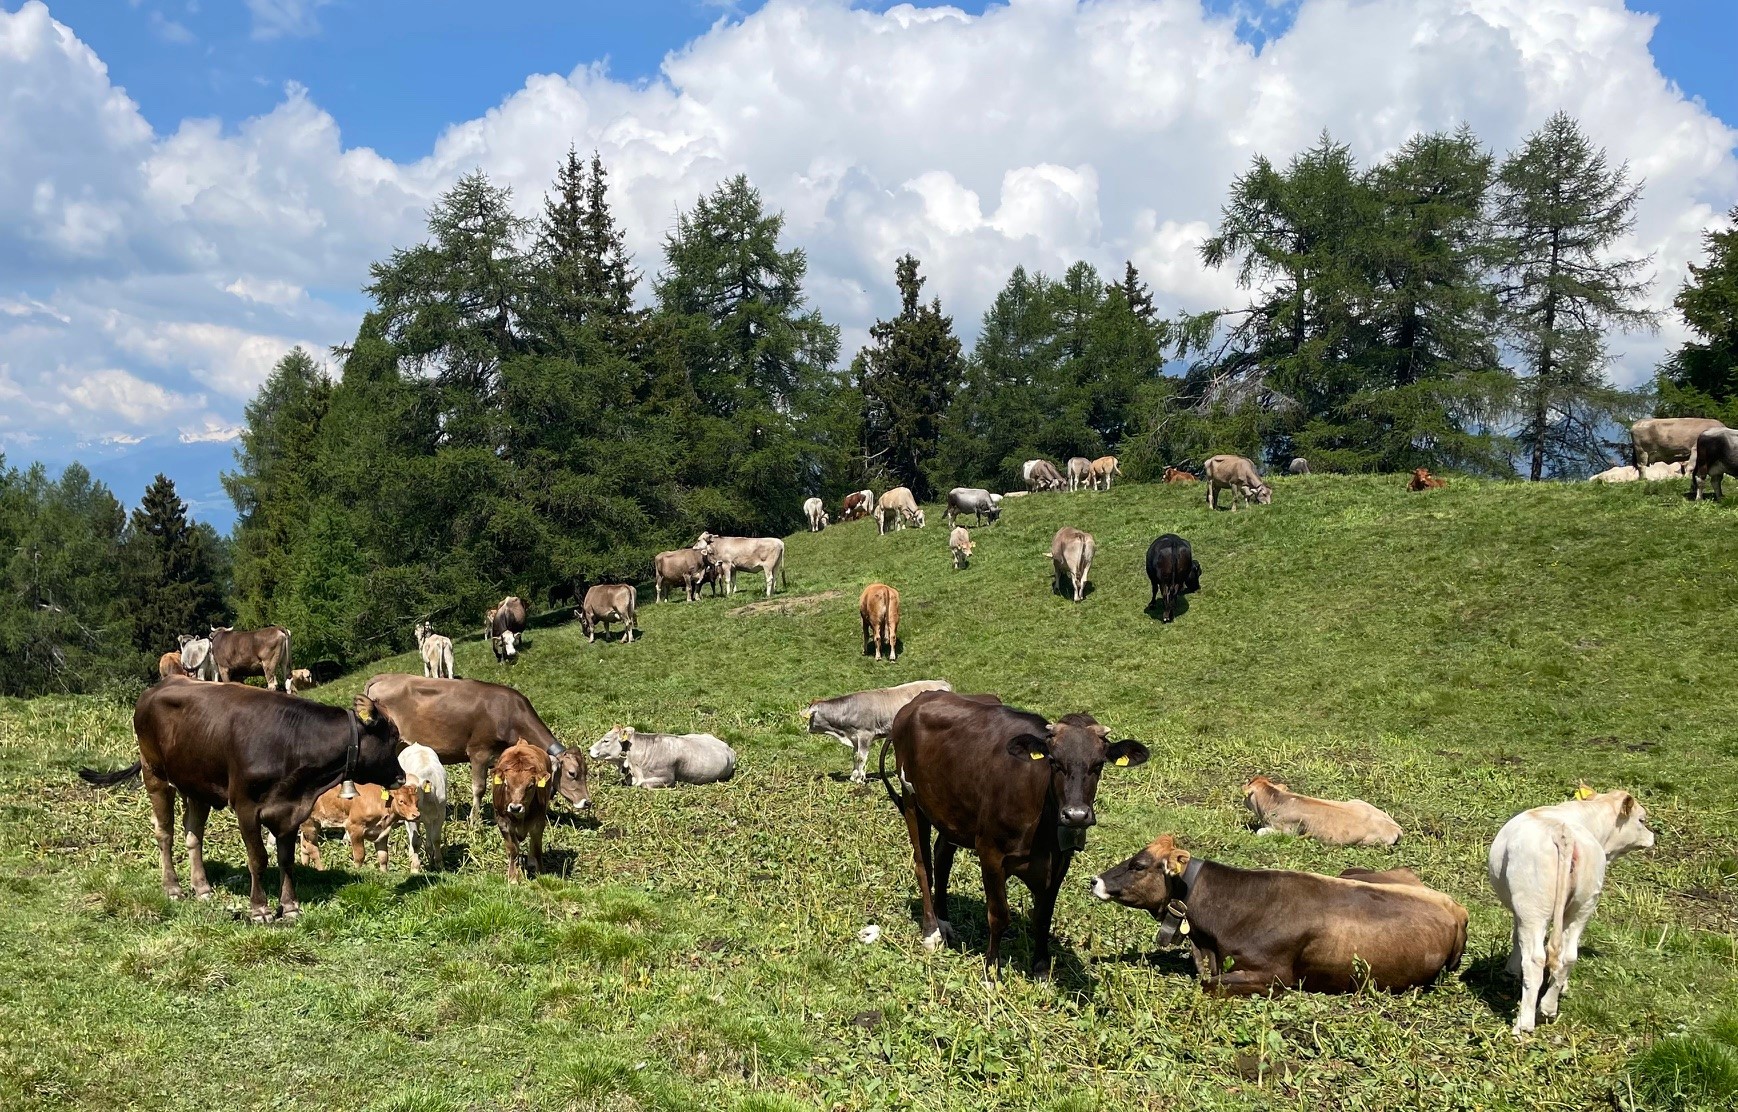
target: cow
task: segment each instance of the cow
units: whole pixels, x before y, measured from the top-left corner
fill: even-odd
[[[1065,482],[1055,465],[1044,459],[1026,460],[1022,467],[1022,477],[1029,491],[1060,490]]]
[[[1188,471],[1173,467],[1167,467],[1163,475],[1163,482],[1168,483],[1185,483],[1198,481],[1198,477]]]
[[[589,755],[593,760],[618,766],[628,787],[665,788],[680,784],[701,785],[726,781],[733,777],[737,756],[730,746],[714,735],[699,733],[681,735],[641,732],[618,724],[590,748]]]
[[[184,671],[190,677],[201,681],[216,682],[218,678],[215,659],[211,650],[211,641],[209,637],[196,637],[189,635],[181,635],[179,639],[181,663]]]
[[[485,620],[485,636],[490,641],[498,664],[510,664],[515,662],[527,623],[527,611],[524,601],[517,596],[507,596],[494,608],[489,611]]]
[[[290,674],[290,678],[296,692],[311,688],[317,685],[314,675],[309,668],[295,668]]]
[[[950,490],[947,496],[945,515],[947,523],[950,527],[955,525],[958,517],[968,514],[974,514],[977,524],[982,525],[987,515],[990,525],[999,519],[1002,496],[980,488],[968,488],[958,487]]]
[[[766,580],[765,597],[773,596],[775,581],[784,571],[785,542],[777,538],[724,537],[703,531],[694,546],[708,561],[722,565],[723,585],[727,596],[735,594],[736,573],[741,570],[762,570]],[[783,584],[788,590],[788,575]]]
[[[811,532],[820,532],[830,523],[822,499],[815,497],[810,497],[803,503],[803,512]]]
[[[588,642],[595,642],[596,626],[623,623],[625,627],[624,640],[630,643],[635,639],[637,590],[633,585],[595,585],[588,589],[580,606],[575,611]]]
[[[1706,418],[1685,417],[1681,418],[1644,418],[1631,425],[1632,465],[1639,474],[1652,462],[1694,461],[1696,444],[1699,436],[1708,430],[1725,427],[1721,421]]]
[[[398,761],[408,783],[414,782],[419,788],[417,820],[403,822],[409,844],[409,859],[413,871],[422,869],[424,859],[432,870],[442,869],[444,856],[443,829],[447,806],[447,781],[445,769],[437,753],[426,745],[412,743],[398,753]]]
[[[1284,834],[1309,837],[1326,844],[1367,846],[1394,845],[1401,839],[1402,829],[1385,812],[1362,800],[1334,801],[1293,794],[1284,783],[1276,782],[1265,776],[1256,776],[1242,787],[1245,804],[1253,814],[1257,835]]]
[[[890,661],[897,661],[900,598],[898,590],[879,582],[868,585],[861,594],[859,604],[865,656],[873,648],[875,659],[880,661],[883,644],[888,649]]]
[[[523,852],[531,873],[541,873],[542,842],[552,791],[552,763],[549,754],[542,748],[521,740],[504,751],[496,762],[490,778],[495,822],[502,836],[507,856],[507,877],[510,883],[521,879],[520,859]]]
[[[1148,750],[1135,740],[1107,742],[1109,731],[1087,714],[1069,714],[1054,724],[1033,713],[1002,705],[995,696],[967,696],[941,691],[919,694],[896,714],[881,754],[883,769],[889,747],[896,756],[896,777],[885,784],[907,827],[920,901],[923,945],[932,950],[953,932],[948,915],[948,883],[956,847],[973,849],[981,862],[989,931],[985,957],[987,976],[998,974],[1000,945],[1009,923],[1006,884],[1010,874],[1022,880],[1033,894],[1033,976],[1047,977],[1051,966],[1050,928],[1057,896],[1074,853],[1084,846],[1087,830],[1096,823],[1095,796],[1103,766],[1135,766],[1147,760]],[[932,855],[931,827],[936,833]]]
[[[1161,922],[1161,945],[1180,937],[1188,940],[1202,987],[1232,995],[1268,995],[1277,988],[1348,993],[1367,983],[1391,992],[1429,985],[1445,970],[1458,969],[1465,947],[1468,912],[1449,896],[1422,885],[1406,869],[1375,873],[1364,870],[1338,877],[1284,870],[1248,870],[1194,857],[1169,835],[1161,835],[1138,854],[1087,882],[1092,896],[1147,911]]]
[[[1738,431],[1722,427],[1705,431],[1697,439],[1694,452],[1691,491],[1692,500],[1701,500],[1704,484],[1711,479],[1713,495],[1717,499],[1722,499],[1722,479],[1725,474],[1738,472]]]
[[[470,763],[473,801],[470,821],[474,826],[481,821],[484,786],[489,763],[517,741],[528,740],[556,759],[558,793],[577,811],[590,807],[584,756],[561,745],[523,694],[511,687],[469,679],[434,679],[398,673],[383,673],[370,678],[364,692],[395,723],[407,741],[418,742],[434,750],[444,764]]]
[[[843,501],[841,511],[841,520],[846,522],[873,515],[876,509],[876,501],[872,490],[865,489],[847,495]]]
[[[294,693],[291,658],[291,635],[287,629],[277,626],[237,631],[230,627],[213,627],[209,633],[210,657],[218,682],[242,682],[250,676],[261,676],[269,689]]]
[[[1152,592],[1148,606],[1150,611],[1163,593],[1164,603],[1162,621],[1168,623],[1173,620],[1177,601],[1185,594],[1199,591],[1201,566],[1193,557],[1190,543],[1175,534],[1164,534],[1154,540],[1147,551],[1146,566]]]
[[[1645,810],[1627,790],[1598,793],[1583,783],[1570,801],[1533,808],[1510,819],[1497,834],[1488,854],[1488,878],[1500,901],[1513,917],[1510,954],[1505,968],[1522,983],[1513,1032],[1518,1036],[1534,1030],[1537,1016],[1554,1018],[1577,956],[1580,937],[1597,904],[1609,860],[1655,844],[1654,832],[1647,826]]]
[[[880,688],[813,702],[801,713],[810,733],[828,734],[854,751],[854,766],[849,778],[852,783],[866,783],[866,764],[871,744],[875,739],[885,737],[897,712],[919,694],[929,691],[952,691],[951,685],[946,680],[921,680],[886,688]]]
[[[245,685],[200,683],[177,677],[147,689],[136,704],[133,724],[141,758],[127,769],[105,773],[81,768],[80,777],[95,786],[113,786],[141,774],[151,802],[164,891],[173,900],[184,894],[175,871],[173,830],[177,795],[183,802],[190,877],[196,897],[208,898],[212,890],[203,862],[202,841],[211,808],[233,808],[248,857],[251,920],[262,923],[271,918],[262,882],[267,864],[264,834],[275,837],[280,873],[279,914],[288,920],[299,916],[291,869],[297,835],[322,793],[346,780],[398,787],[403,777],[395,757],[402,743],[396,726],[368,696],[358,696],[348,711]]]
[[[1690,473],[1691,466],[1689,461],[1648,463],[1641,471],[1630,465],[1613,467],[1589,477],[1589,481],[1607,483],[1623,483],[1641,480],[1656,482],[1680,478]]]
[[[453,647],[449,637],[435,633],[428,622],[419,622],[414,628],[424,676],[428,678],[453,678]]]
[[[1091,478],[1092,460],[1085,457],[1078,456],[1069,458],[1066,466],[1068,483],[1070,491],[1078,491],[1081,487],[1090,484]]]
[[[875,511],[877,518],[879,535],[884,535],[892,528],[903,529],[908,523],[920,528],[925,527],[925,515],[917,505],[912,493],[908,488],[901,486],[886,491],[878,501]]]
[[[1271,503],[1272,495],[1271,488],[1260,478],[1253,463],[1245,457],[1228,454],[1220,454],[1209,458],[1204,465],[1207,491],[1207,503],[1210,509],[1218,510],[1217,497],[1220,490],[1228,488],[1233,492],[1232,511],[1238,509],[1239,500],[1265,505]]]
[[[1090,483],[1093,489],[1110,490],[1113,476],[1121,476],[1120,465],[1117,457],[1106,455],[1093,460],[1090,465],[1089,476]]]
[[[334,787],[321,795],[300,830],[301,860],[317,870],[325,870],[317,839],[322,830],[343,829],[354,866],[363,867],[365,859],[365,843],[372,843],[375,849],[377,870],[384,872],[387,868],[389,837],[395,824],[401,821],[408,826],[419,822],[420,785],[407,782],[392,790],[375,783],[357,783],[353,798],[343,798],[342,787]]]
[[[190,673],[182,661],[182,653],[178,651],[172,651],[161,654],[157,665],[159,681],[173,677],[189,677]]]
[[[1053,593],[1072,593],[1072,600],[1076,602],[1083,600],[1095,549],[1095,541],[1091,534],[1065,525],[1054,534],[1050,555],[1053,565]]]
[[[954,570],[960,570],[966,568],[975,546],[970,533],[964,526],[955,526],[950,532],[948,540]]]
[[[1305,475],[1310,474],[1310,466],[1307,459],[1300,456],[1292,459],[1288,465],[1287,471],[1291,475]]]
[[[1431,475],[1428,469],[1421,467],[1413,470],[1408,483],[1408,491],[1417,492],[1433,489],[1446,488],[1447,481]]]
[[[683,589],[687,602],[698,601],[699,590],[706,573],[712,566],[703,554],[692,547],[658,553],[654,559],[654,580],[655,602],[663,602],[667,588],[678,586]]]

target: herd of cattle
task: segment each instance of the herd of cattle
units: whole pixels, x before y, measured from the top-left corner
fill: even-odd
[[[736,751],[714,735],[645,733],[618,724],[582,754],[564,747],[517,689],[454,675],[452,642],[423,622],[414,630],[424,674],[377,674],[347,710],[298,699],[287,629],[214,630],[163,656],[161,682],[140,696],[133,719],[140,760],[118,772],[80,771],[86,782],[108,787],[141,775],[151,804],[165,892],[182,896],[174,858],[176,799],[181,801],[191,884],[197,897],[211,895],[201,849],[210,809],[234,809],[249,860],[251,918],[271,919],[263,881],[273,843],[280,871],[279,916],[298,916],[291,866],[297,852],[319,869],[318,831],[340,828],[358,867],[371,844],[384,870],[391,830],[405,828],[411,869],[442,868],[447,764],[470,765],[470,823],[482,822],[486,787],[513,879],[541,868],[542,837],[555,796],[577,811],[589,810],[588,761],[615,765],[629,787],[726,782],[735,774]],[[1019,877],[1033,893],[1034,975],[1049,973],[1051,916],[1071,863],[1096,821],[1096,794],[1103,769],[1142,765],[1149,753],[1139,741],[1118,739],[1086,712],[1051,721],[986,694],[958,694],[946,680],[922,680],[814,701],[801,713],[810,733],[831,736],[852,750],[851,782],[865,783],[871,746],[882,740],[879,773],[910,840],[925,947],[950,939],[948,884],[956,850],[970,848],[981,865],[989,930],[984,961],[994,977],[1008,920],[1007,878]],[[1187,942],[1203,985],[1233,994],[1264,994],[1284,987],[1343,993],[1366,983],[1394,991],[1428,984],[1460,962],[1468,935],[1466,909],[1404,868],[1348,870],[1337,878],[1287,870],[1250,870],[1194,856],[1168,834],[1086,883],[1092,896],[1148,912],[1160,922],[1160,943]],[[1571,800],[1522,812],[1500,829],[1488,852],[1488,880],[1513,918],[1509,970],[1523,982],[1515,1033],[1554,1015],[1611,857],[1654,844],[1643,807],[1626,791],[1595,792],[1583,785]],[[1285,833],[1339,845],[1394,846],[1403,828],[1371,803],[1310,798],[1259,775],[1242,788],[1257,834]],[[785,569],[784,541],[703,534],[692,547],[657,554],[653,569],[657,601],[676,586],[693,602],[704,585],[732,594],[737,571],[763,571],[768,596]],[[967,568],[976,544],[960,518],[995,524],[1007,499],[1045,490],[1109,490],[1118,460],[1073,458],[1063,472],[1044,459],[1026,463],[1024,493],[955,488],[945,500],[953,567]],[[1152,600],[1170,622],[1182,595],[1199,589],[1201,568],[1186,540],[1166,533],[1146,553]],[[899,591],[875,582],[859,598],[865,654],[898,659]],[[1202,467],[1209,507],[1228,489],[1234,503],[1270,504],[1273,492],[1247,458],[1215,455]],[[1078,602],[1086,596],[1095,543],[1090,533],[1064,526],[1052,540],[1054,589]],[[839,519],[875,518],[880,533],[926,524],[910,490],[849,494]],[[574,611],[589,641],[599,625],[622,624],[627,642],[637,630],[634,586],[592,586]],[[488,612],[483,632],[500,664],[516,659],[528,618],[524,600],[510,596]],[[1697,482],[1738,462],[1738,431],[1700,428],[1686,450]],[[1679,450],[1637,423],[1637,473]],[[812,530],[830,525],[824,504],[811,498],[804,509]],[[1416,491],[1443,485],[1421,469],[1408,485]],[[1202,481],[1172,468],[1166,482]],[[1307,461],[1295,459],[1288,471],[1307,475]]]

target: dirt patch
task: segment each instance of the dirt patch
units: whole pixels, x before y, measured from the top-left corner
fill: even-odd
[[[745,617],[769,613],[780,614],[807,614],[817,612],[823,602],[843,597],[843,591],[829,590],[810,595],[769,599],[749,604],[727,611],[728,616]]]

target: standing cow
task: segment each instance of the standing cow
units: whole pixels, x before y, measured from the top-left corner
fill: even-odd
[[[900,596],[896,589],[881,583],[871,583],[860,595],[860,608],[865,656],[873,648],[875,659],[880,661],[883,644],[888,649],[890,661],[897,661]]]
[[[1693,457],[1691,492],[1692,500],[1701,500],[1705,485],[1711,478],[1713,495],[1717,499],[1722,499],[1722,478],[1725,474],[1738,472],[1738,431],[1721,427],[1704,431],[1697,439]]]
[[[252,676],[262,676],[268,689],[294,694],[293,668],[291,657],[291,635],[287,629],[277,626],[237,631],[230,627],[214,627],[209,634],[209,661],[219,683],[242,682]],[[190,668],[197,675],[200,671]]]
[[[1639,475],[1651,462],[1694,461],[1697,440],[1705,431],[1725,427],[1720,421],[1706,418],[1686,417],[1682,418],[1648,418],[1636,421],[1631,426],[1632,448],[1632,463]]]
[[[1059,593],[1072,593],[1072,600],[1076,602],[1083,600],[1095,549],[1095,541],[1092,535],[1072,527],[1064,526],[1054,535],[1051,551],[1053,566],[1053,591]]]
[[[583,632],[589,642],[595,642],[596,626],[620,623],[625,625],[624,640],[630,643],[635,639],[636,621],[637,589],[631,585],[596,585],[588,589],[580,606],[575,613],[580,620]]]
[[[1078,456],[1070,458],[1067,462],[1067,478],[1070,491],[1077,491],[1083,486],[1090,484],[1091,478],[1092,460],[1085,457]]]
[[[655,601],[660,602],[664,601],[666,589],[680,585],[688,602],[698,601],[699,589],[712,566],[702,553],[691,547],[658,553],[654,559],[654,581]]]
[[[1228,488],[1233,492],[1232,511],[1237,510],[1240,501],[1265,505],[1271,503],[1272,495],[1271,489],[1260,477],[1253,463],[1245,457],[1222,453],[1208,459],[1204,467],[1207,490],[1207,503],[1210,509],[1217,510],[1217,496],[1220,490]]]
[[[951,527],[955,525],[958,517],[968,514],[974,515],[977,524],[982,525],[986,516],[990,524],[994,524],[1000,517],[1002,496],[980,488],[969,488],[957,487],[950,490],[947,496],[945,513],[947,524]]]
[[[515,662],[527,622],[527,611],[524,601],[517,596],[506,596],[499,605],[488,612],[485,621],[485,635],[491,644],[498,664],[509,664]]]
[[[974,548],[974,543],[968,530],[963,526],[955,526],[950,532],[948,541],[952,558],[952,563],[955,570],[962,570],[967,567]]]
[[[1310,466],[1306,458],[1300,456],[1292,459],[1288,466],[1288,473],[1294,476],[1310,474]]]
[[[1089,470],[1089,480],[1093,489],[1110,490],[1113,476],[1121,476],[1119,460],[1114,456],[1107,455],[1093,460]]]
[[[872,490],[865,489],[847,495],[842,502],[840,518],[843,523],[870,516],[876,512],[876,501]]]
[[[829,519],[822,500],[817,497],[810,497],[803,503],[803,510],[810,532],[818,532],[824,530],[829,523]]]
[[[451,639],[434,631],[428,622],[419,622],[414,629],[425,678],[454,678],[453,649]]]
[[[943,680],[921,680],[813,702],[801,714],[811,734],[828,734],[853,750],[854,764],[849,779],[854,783],[866,783],[866,765],[870,744],[877,738],[885,737],[897,713],[916,696],[928,691],[952,691],[950,684]]]
[[[1149,610],[1155,605],[1162,592],[1164,600],[1162,621],[1168,623],[1173,620],[1176,604],[1183,594],[1199,591],[1201,566],[1192,556],[1191,545],[1177,534],[1164,534],[1153,541],[1148,550],[1146,563],[1152,594],[1148,606]]]
[[[508,863],[507,876],[510,883],[521,879],[520,861],[522,852],[531,873],[541,872],[542,841],[552,792],[552,771],[549,755],[538,747],[521,740],[507,749],[496,762],[491,778],[495,822],[503,838]]]
[[[925,515],[917,505],[912,492],[906,487],[901,486],[886,491],[879,500],[874,511],[877,517],[879,535],[884,535],[893,528],[902,529],[909,523],[918,528],[925,527]]]
[[[774,594],[775,580],[784,572],[785,542],[777,538],[723,537],[704,531],[693,547],[709,561],[722,567],[725,592],[727,596],[735,594],[736,573],[740,570],[762,570],[766,576],[765,596],[769,598]],[[788,576],[782,583],[788,590]]]

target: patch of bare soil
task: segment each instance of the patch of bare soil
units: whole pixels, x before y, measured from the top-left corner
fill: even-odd
[[[829,590],[814,594],[784,598],[766,599],[727,611],[728,616],[745,617],[769,613],[782,614],[804,614],[816,612],[823,602],[843,597],[843,591]]]

